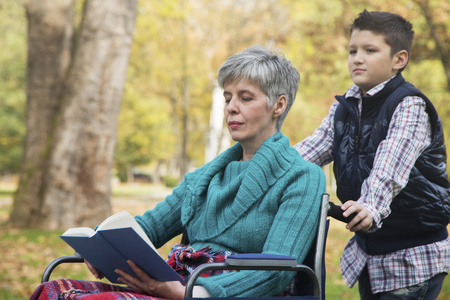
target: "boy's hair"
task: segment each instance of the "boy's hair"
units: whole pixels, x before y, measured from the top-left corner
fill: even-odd
[[[391,47],[391,56],[392,56],[399,51],[406,50],[408,54],[408,62],[411,56],[411,49],[414,38],[414,33],[412,24],[399,15],[393,13],[376,11],[370,12],[364,10],[354,21],[350,29],[350,34],[355,30],[367,30],[384,35],[386,43]],[[398,71],[400,72],[407,66],[406,66]]]
[[[276,125],[278,132],[295,99],[300,79],[300,75],[296,68],[282,54],[259,45],[255,45],[229,57],[219,69],[218,74],[218,84],[223,89],[225,85],[241,79],[247,80],[259,87],[261,91],[267,95],[268,108],[272,107],[279,96],[285,95],[287,100],[286,109],[279,118]]]

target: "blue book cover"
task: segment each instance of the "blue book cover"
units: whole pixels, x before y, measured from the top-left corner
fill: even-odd
[[[124,257],[113,248],[98,234],[98,233],[90,237],[84,236],[59,236],[68,244],[85,259],[89,262],[107,278],[112,283],[121,283],[116,280],[120,276],[113,271],[116,269],[121,269],[130,274],[135,275],[127,263]]]
[[[132,228],[119,228],[117,229],[111,229],[99,231],[104,238],[120,253],[124,256],[125,260],[132,260],[151,277],[160,281],[182,281],[182,279],[153,248],[148,245]]]
[[[113,270],[120,269],[134,276],[137,276],[128,265],[127,260],[132,260],[151,277],[159,281],[182,281],[182,279],[166,262],[158,253],[151,242],[131,215],[126,212],[122,212],[112,216],[100,224],[97,231],[87,227],[71,228],[64,233],[60,237],[85,259],[104,275],[111,283],[121,283],[117,281],[119,276]],[[125,225],[124,227],[113,228],[115,225]]]

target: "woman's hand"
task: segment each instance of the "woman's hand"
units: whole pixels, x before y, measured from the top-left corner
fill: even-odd
[[[163,282],[155,280],[149,276],[132,261],[128,260],[128,264],[138,277],[135,277],[119,269],[114,271],[121,276],[118,280],[134,290],[145,293],[149,295],[164,298],[175,300],[184,299],[185,293],[185,288],[180,282],[176,281],[171,281]]]
[[[350,200],[345,202],[345,203],[341,205],[341,209],[344,211],[343,214],[344,217],[347,217],[356,212],[356,216],[345,226],[349,231],[354,232],[359,231],[357,230],[368,231],[372,227],[373,223],[373,218],[370,212],[361,204],[355,201]]]
[[[84,260],[86,265],[87,265],[88,268],[95,277],[100,280],[104,278],[103,274],[95,268],[86,260]]]

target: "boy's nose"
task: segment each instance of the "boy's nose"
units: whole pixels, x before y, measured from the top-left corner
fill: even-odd
[[[363,55],[359,52],[358,51],[355,55],[354,60],[355,63],[361,63],[365,60],[364,59]]]

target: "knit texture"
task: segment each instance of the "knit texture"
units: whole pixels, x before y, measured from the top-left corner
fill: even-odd
[[[325,177],[320,167],[305,161],[299,155],[289,144],[289,139],[279,132],[264,142],[251,161],[240,162],[242,155],[242,148],[238,142],[209,163],[195,171],[186,175],[182,183],[162,202],[153,209],[136,218],[157,248],[186,229],[193,248],[197,250],[209,245],[212,249],[231,251],[237,253],[260,253],[289,255],[297,258],[299,262],[303,261],[311,246],[317,230],[321,195],[325,192]],[[295,275],[291,272],[263,271],[241,271],[205,278],[198,278],[197,283],[202,285],[215,297],[248,296],[273,296],[281,294]]]

